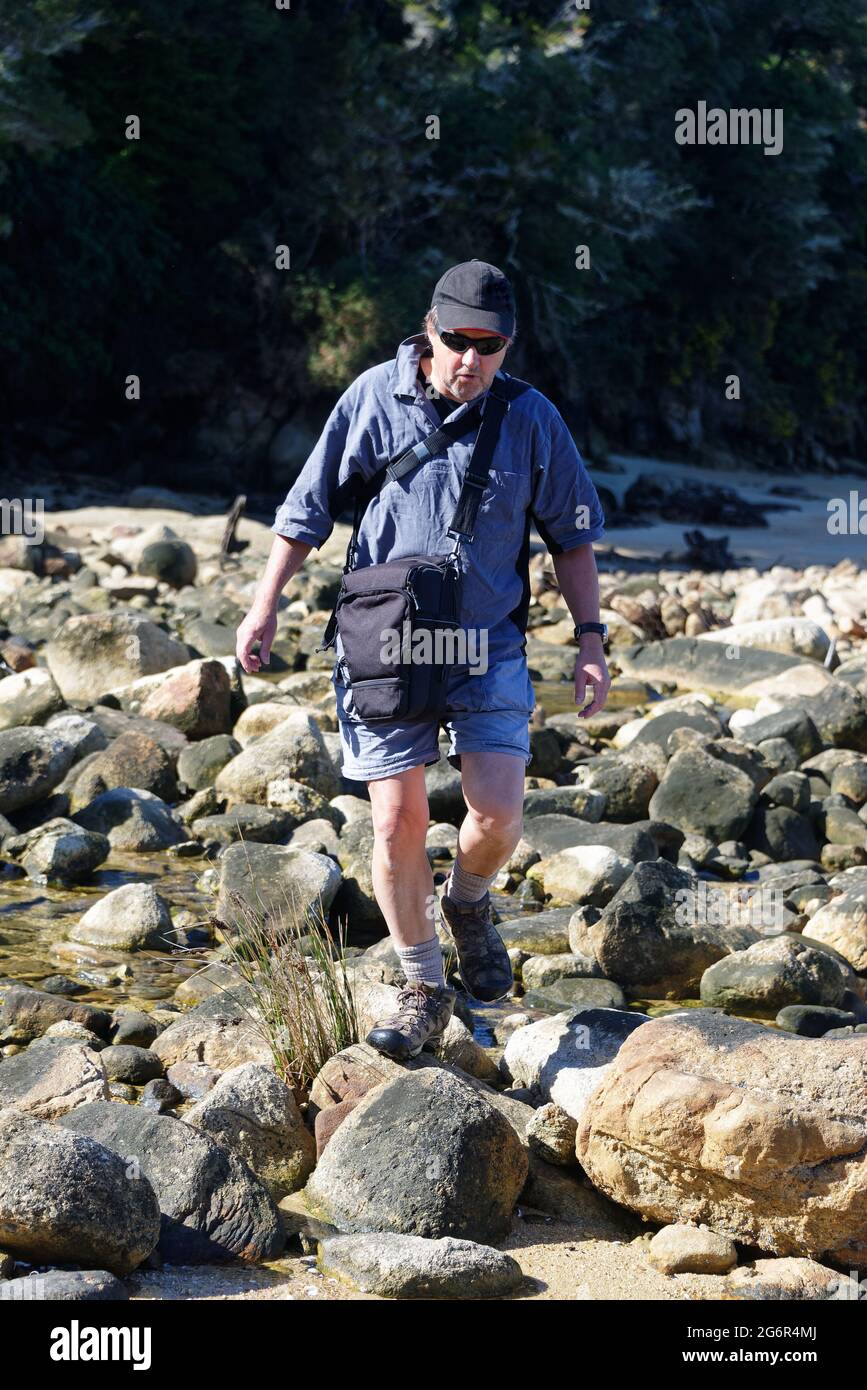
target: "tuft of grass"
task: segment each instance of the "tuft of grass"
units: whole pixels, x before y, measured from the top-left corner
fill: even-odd
[[[235,930],[224,934],[228,957],[254,996],[251,1025],[265,1040],[270,1049],[275,1070],[301,1099],[327,1059],[358,1040],[358,1022],[343,958],[347,922],[338,922],[337,940],[333,936],[320,898],[309,910],[284,893],[285,903],[277,907],[251,904],[237,893],[230,893]]]

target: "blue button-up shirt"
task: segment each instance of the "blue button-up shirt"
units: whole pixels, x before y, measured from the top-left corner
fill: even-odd
[[[531,386],[513,402],[504,417],[471,542],[461,544],[463,627],[487,630],[489,663],[523,653],[530,595],[528,571],[530,526],[533,521],[552,555],[600,539],[605,529],[600,501],[560,411],[539,391]],[[401,342],[394,358],[363,371],[336,402],[316,445],[276,515],[273,531],[319,548],[330,536],[334,523],[331,507],[337,488],[358,470],[365,479],[437,428],[442,421],[418,379],[419,358],[428,348],[425,334],[416,334]],[[446,555],[454,545],[447,533],[454,515],[476,432],[472,431],[396,481],[387,480],[367,508],[359,528],[357,567],[417,554]],[[456,420],[487,393],[458,405],[448,420]]]

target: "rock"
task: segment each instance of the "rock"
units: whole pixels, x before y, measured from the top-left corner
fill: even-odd
[[[849,762],[838,766],[832,773],[831,786],[832,792],[842,795],[856,806],[862,806],[867,800],[867,759],[855,762]]]
[[[759,648],[765,651],[782,652],[823,663],[831,643],[828,634],[816,623],[807,618],[788,617],[753,620],[699,634],[697,640],[718,642],[731,647]]]
[[[707,1228],[686,1223],[676,1223],[664,1227],[653,1236],[648,1246],[648,1259],[655,1268],[668,1275],[681,1273],[724,1274],[737,1264],[737,1248],[731,1239]]]
[[[111,1029],[111,1016],[106,1012],[84,1003],[74,1003],[58,996],[21,986],[16,985],[5,990],[0,985],[0,998],[4,999],[0,1013],[0,1043],[6,1042],[27,1043],[42,1035],[55,1023],[66,1020],[78,1023],[102,1039],[107,1040]]]
[[[574,977],[560,980],[544,987],[528,991],[523,995],[522,1003],[526,1008],[540,1009],[550,1013],[561,1013],[564,1009],[593,1007],[616,1009],[626,1009],[627,999],[621,987],[613,981],[597,978],[580,978]]]
[[[292,1091],[268,1066],[248,1063],[226,1071],[207,1095],[184,1116],[187,1123],[206,1132],[218,1143],[233,1150],[262,1181],[276,1201],[303,1186],[315,1165],[316,1142],[305,1126]]]
[[[146,1083],[142,1090],[139,1104],[144,1108],[153,1110],[160,1114],[165,1113],[182,1103],[183,1097],[180,1091],[166,1078],[157,1078]]]
[[[559,1106],[553,1103],[548,1103],[536,1109],[526,1131],[531,1152],[547,1162],[560,1166],[575,1166],[575,1143],[577,1128],[577,1121]]]
[[[789,772],[775,776],[764,787],[762,793],[762,801],[774,806],[785,807],[802,814],[809,810],[811,795],[809,779],[803,773]]]
[[[149,1049],[130,1045],[114,1044],[101,1051],[100,1058],[108,1080],[125,1082],[137,1086],[143,1086],[149,1081],[162,1077],[164,1068],[161,1060]]]
[[[636,760],[618,754],[608,758],[603,755],[586,765],[583,785],[604,796],[605,813],[611,820],[621,823],[629,823],[646,819],[650,800],[658,786],[659,778],[652,768]]]
[[[0,1224],[4,1248],[27,1263],[76,1263],[122,1276],[135,1268],[152,1253],[159,1235],[160,1217],[157,1198],[147,1179],[130,1180],[127,1160],[86,1136],[73,1133],[8,1108],[0,1111]]]
[[[541,1100],[554,1102],[575,1120],[580,1120],[588,1101],[613,1061],[626,1038],[647,1020],[647,1015],[631,1011],[602,1008],[570,1010],[518,1029],[507,1041],[500,1069],[512,1085],[530,1088]]]
[[[156,1192],[162,1218],[157,1253],[173,1264],[196,1264],[229,1260],[260,1261],[273,1258],[283,1250],[284,1239],[277,1209],[263,1185],[235,1155],[183,1121],[137,1107],[107,1102],[81,1107],[62,1121],[64,1128],[89,1136],[129,1162],[134,1158],[138,1170]]]
[[[217,919],[229,926],[239,917],[238,898],[252,911],[278,915],[282,913],[314,914],[319,902],[326,917],[341,881],[341,873],[335,862],[326,856],[274,845],[241,843],[227,847],[221,858],[220,888],[215,913]]]
[[[524,817],[530,817],[553,814],[572,816],[587,822],[594,823],[599,822],[606,809],[605,797],[601,791],[589,789],[582,785],[550,788],[525,791],[523,806]]]
[[[432,1240],[417,1236],[391,1233],[371,1233],[355,1235],[334,1236],[321,1241],[319,1248],[318,1267],[323,1274],[336,1276],[362,1291],[393,1298],[501,1298],[516,1290],[524,1280],[521,1268],[512,1257],[480,1243],[448,1237]]]
[[[641,863],[594,922],[576,923],[570,935],[573,947],[596,960],[603,975],[639,998],[693,998],[706,969],[719,959],[760,939],[756,930],[744,925],[713,925],[704,909],[699,880],[693,875],[662,860]]]
[[[175,1063],[167,1069],[166,1077],[178,1099],[199,1101],[213,1089],[220,1077],[220,1071],[202,1062],[181,1061]]]
[[[760,681],[788,673],[804,664],[801,657],[742,647],[736,660],[729,659],[727,646],[693,637],[675,637],[664,640],[644,643],[618,650],[617,658],[621,673],[651,682],[668,681],[685,690],[711,691],[717,694],[736,694]]]
[[[35,727],[6,729],[0,732],[0,814],[10,815],[21,808],[28,807],[43,800],[62,781],[73,762],[73,749],[62,736],[44,729]]]
[[[702,976],[700,994],[703,1004],[757,1017],[774,1017],[782,1007],[792,1004],[819,1004],[840,1008],[848,990],[857,985],[853,972],[835,956],[804,937],[787,933],[754,944],[745,950],[737,951],[714,964]]]
[[[160,1031],[159,1024],[148,1014],[134,1008],[115,1011],[115,1025],[111,1040],[114,1045],[128,1045],[149,1048]]]
[[[94,720],[83,715],[66,712],[53,715],[46,723],[46,729],[63,740],[72,749],[73,765],[91,753],[100,751],[108,746],[108,737]]]
[[[130,883],[112,891],[93,905],[68,932],[69,939],[77,942],[124,951],[151,950],[169,950],[178,942],[168,905],[149,883]]]
[[[232,809],[224,814],[210,815],[197,818],[190,825],[191,834],[204,844],[230,845],[240,841],[272,844],[285,842],[292,830],[292,818],[286,813],[257,805],[234,804]]]
[[[164,849],[187,839],[186,831],[179,817],[158,797],[150,792],[126,787],[110,790],[99,796],[73,817],[76,823],[107,836],[112,847],[117,850],[139,852]]]
[[[813,721],[823,743],[837,748],[852,750],[862,753],[867,752],[867,697],[843,682],[832,679],[827,688],[823,690],[821,700],[812,702],[806,712]],[[799,696],[791,695],[784,700],[787,706],[794,703],[802,703]]]
[[[811,939],[832,947],[843,955],[857,972],[867,971],[867,886],[853,888],[840,894],[819,909],[810,919],[805,930]]]
[[[854,1013],[828,1006],[816,1005],[789,1005],[781,1009],[775,1018],[775,1022],[778,1027],[805,1037],[821,1037],[833,1029],[844,1027],[852,1027],[857,1024],[857,1018]]]
[[[197,660],[175,670],[166,672],[159,685],[150,692],[141,706],[140,713],[145,717],[162,721],[180,729],[190,741],[229,735],[231,731],[231,681],[225,666],[218,660]]]
[[[650,815],[686,831],[706,835],[717,844],[726,840],[739,838],[750,822],[756,802],[756,789],[750,777],[698,748],[682,748],[671,759],[663,779],[650,801]]]
[[[634,868],[634,864],[603,845],[584,845],[567,848],[534,864],[528,871],[527,877],[543,883],[546,892],[557,903],[589,903],[600,907],[605,905],[628,878]]]
[[[509,1229],[513,1207],[528,1175],[527,1153],[508,1121],[480,1094],[446,1070],[427,1069],[403,1074],[374,1088],[359,1102],[333,1136],[306,1187],[304,1197],[311,1214],[351,1233],[376,1230],[438,1238],[446,1233],[483,1242],[503,1237]],[[398,1150],[402,1161],[394,1164]]]
[[[165,537],[151,542],[143,548],[136,567],[139,574],[151,577],[174,588],[179,589],[194,583],[197,571],[197,563],[195,553],[187,543],[177,537]]]
[[[111,848],[108,838],[100,833],[84,829],[69,819],[56,817],[20,836],[11,836],[4,839],[3,848],[4,855],[18,860],[32,881],[40,883],[54,882],[68,884],[85,880],[107,859]]]
[[[34,667],[0,680],[0,730],[23,726],[43,724],[49,716],[63,707],[63,699],[49,672],[42,668]]]
[[[674,708],[665,708],[641,721],[641,726],[627,745],[633,749],[653,744],[663,750],[667,750],[672,734],[685,730],[693,730],[712,739],[720,736],[723,731],[719,718],[704,704],[696,702],[688,705],[682,704]]]
[[[113,740],[126,733],[132,732],[141,733],[156,743],[175,761],[188,745],[185,735],[177,728],[164,722],[146,718],[102,705],[97,705],[90,713],[90,718],[99,725],[108,740]]]
[[[31,1302],[36,1301],[68,1301],[72,1302],[127,1301],[128,1295],[125,1285],[107,1271],[99,1270],[72,1271],[51,1270],[32,1274],[0,1283],[0,1300]]]
[[[220,1011],[216,1012],[206,1004],[181,1016],[161,1033],[153,1043],[152,1049],[169,1070],[174,1063],[184,1061],[203,1062],[221,1072],[246,1062],[257,1062],[267,1065],[272,1061],[271,1049],[264,1034],[247,1011],[235,1004],[229,996],[221,995],[214,1002]]]
[[[655,1221],[705,1223],[719,1233],[777,1254],[825,1257],[846,1267],[862,1265],[867,1249],[867,1123],[867,1050],[859,1040],[806,1039],[704,1009],[692,1009],[649,1021],[626,1040],[579,1122],[576,1153],[589,1179],[608,1197]]]
[[[542,856],[549,856],[572,846],[600,845],[610,848],[623,858],[635,862],[658,858],[658,848],[647,828],[648,822],[624,826],[603,822],[588,824],[572,816],[557,814],[546,814],[533,817],[525,822],[523,836],[526,842]]]
[[[187,648],[146,618],[128,611],[110,613],[75,616],[68,619],[47,647],[46,658],[49,669],[66,703],[91,707],[105,694],[144,675],[150,675],[187,662]]]
[[[810,758],[820,751],[822,741],[811,716],[801,708],[778,710],[750,723],[746,731],[751,743],[758,745],[768,740],[782,738],[792,745],[801,762]]]
[[[212,786],[220,770],[240,752],[241,748],[235,739],[227,734],[219,734],[193,743],[181,753],[177,765],[178,780],[190,790],[197,791]]]
[[[230,761],[216,777],[215,787],[232,801],[265,804],[268,784],[284,776],[306,783],[327,798],[338,794],[340,779],[316,722],[310,715],[293,711],[282,723]]]
[[[745,837],[746,844],[779,863],[797,859],[817,859],[819,852],[819,847],[810,818],[784,806],[762,807],[758,806]]]
[[[525,989],[542,988],[563,979],[596,977],[600,975],[598,964],[585,955],[570,952],[557,955],[545,955],[531,956],[524,960],[521,966],[521,978]]]
[[[798,1301],[835,1299],[858,1300],[861,1295],[859,1282],[809,1258],[790,1257],[774,1259],[758,1259],[753,1264],[736,1269],[725,1279],[723,1297],[729,1300]]]
[[[100,1054],[76,1043],[65,1044],[46,1037],[33,1042],[17,1056],[5,1059],[0,1068],[0,1106],[31,1114],[42,1120],[55,1120],[78,1106],[106,1098],[108,1094],[106,1079]]]
[[[497,923],[497,929],[508,949],[518,949],[530,955],[559,956],[569,951],[569,923],[573,913],[571,908],[563,907],[517,918],[505,919]]]
[[[164,750],[154,741],[141,733],[129,732],[119,736],[102,752],[89,761],[76,780],[72,796],[72,810],[76,811],[84,808],[105,792],[118,788],[133,788],[149,792],[165,801],[177,801],[178,791],[174,764]]]

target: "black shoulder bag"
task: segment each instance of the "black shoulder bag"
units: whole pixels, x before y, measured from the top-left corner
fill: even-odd
[[[475,524],[502,421],[512,399],[525,385],[510,378],[494,378],[482,410],[481,402],[458,421],[446,423],[379,470],[365,483],[353,478],[354,521],[339,593],[318,652],[333,646],[339,631],[355,707],[362,722],[411,722],[439,718],[444,712],[449,670],[457,663],[456,650],[459,641],[462,576],[458,559],[462,542],[472,542]],[[448,556],[414,555],[356,569],[358,530],[365,510],[386,479],[398,479],[481,421],[448,535],[455,543]]]

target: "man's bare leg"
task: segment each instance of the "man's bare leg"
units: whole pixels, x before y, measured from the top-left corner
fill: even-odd
[[[430,816],[426,790],[424,766],[420,765],[394,776],[368,782],[374,828],[374,847],[372,859],[372,876],[375,895],[397,949],[415,946],[427,940],[435,933],[433,875],[424,845]]]
[[[498,752],[478,751],[461,754],[461,773],[463,794],[468,810],[459,830],[458,850],[461,864],[469,874],[487,877],[495,875],[508,860],[521,837],[523,826],[523,804],[526,763],[522,757]]]

